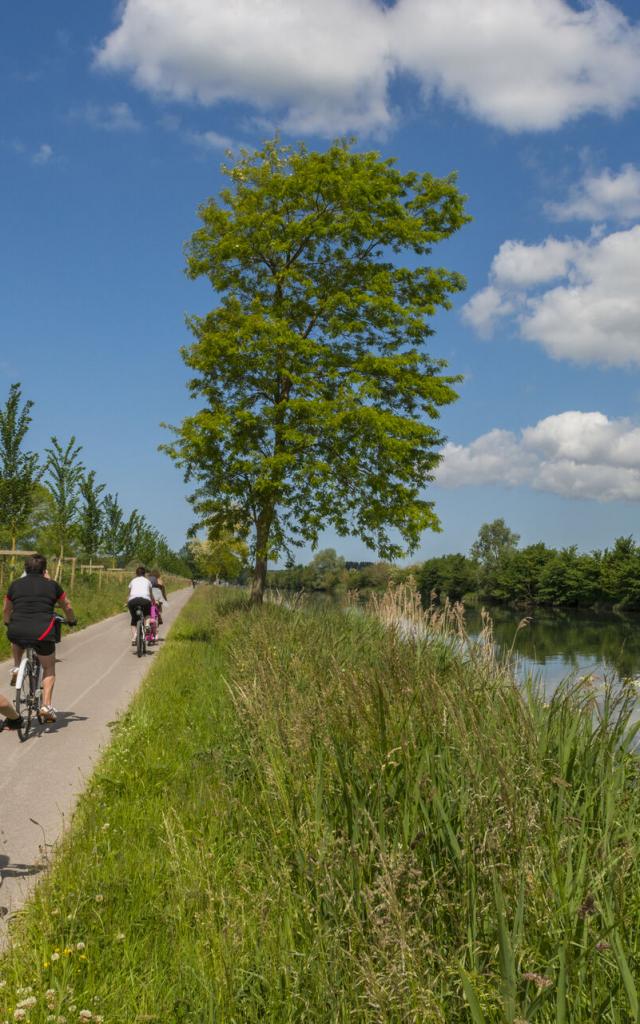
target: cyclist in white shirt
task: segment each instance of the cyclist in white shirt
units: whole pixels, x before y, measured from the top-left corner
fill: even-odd
[[[130,582],[128,588],[128,599],[127,604],[131,615],[132,643],[136,643],[137,618],[136,609],[140,608],[144,616],[146,628],[148,626],[153,600],[152,587],[150,582],[146,577],[146,567],[138,566],[136,570],[136,575]]]

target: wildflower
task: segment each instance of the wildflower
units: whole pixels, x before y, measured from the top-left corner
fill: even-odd
[[[126,937],[124,933],[120,932],[122,933],[118,933],[115,937],[116,941],[120,942],[124,941]]]
[[[4,988],[6,985],[6,980],[0,980],[0,989]]]
[[[80,954],[79,959],[83,961],[87,961],[87,959],[86,955],[82,954]]]
[[[51,954],[51,961],[57,961],[61,958],[59,952],[55,951]]]
[[[27,1011],[21,1008],[17,1008],[14,1012],[14,1021],[21,1021],[25,1020],[27,1015]]]
[[[31,1009],[37,1002],[36,996],[30,996],[18,1003],[18,1008]]]
[[[82,941],[80,941],[76,943],[76,949],[79,951],[84,951],[85,947],[85,943]]]
[[[99,903],[103,902],[104,898],[105,897],[101,894],[97,894],[95,897],[95,901],[98,903]]]
[[[588,916],[596,913],[595,901],[593,896],[588,894],[578,910],[578,917],[583,920]]]
[[[611,944],[605,940],[599,940],[595,945],[595,949],[599,952],[603,952],[611,948]]]
[[[110,828],[110,824],[109,822],[105,822],[101,827],[102,831],[106,831]]]
[[[44,961],[43,964],[43,969],[45,969],[49,968],[50,965],[49,961]]]
[[[524,972],[522,977],[526,980],[535,983],[539,990],[546,989],[552,985],[552,981],[545,976],[535,972]]]
[[[91,1021],[93,1017],[92,1011],[87,1009],[83,1009],[78,1013],[79,1020],[84,1021]]]

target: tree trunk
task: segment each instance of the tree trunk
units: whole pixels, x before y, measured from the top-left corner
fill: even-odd
[[[256,555],[254,574],[252,582],[250,601],[252,605],[262,605],[263,599],[266,581],[267,565],[267,558]]]
[[[263,601],[266,579],[268,559],[268,547],[269,537],[272,521],[272,514],[269,509],[259,515],[256,526],[256,552],[254,574],[252,583],[250,601],[252,605],[261,605]]]

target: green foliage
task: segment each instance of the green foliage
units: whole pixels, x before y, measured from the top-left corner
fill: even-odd
[[[248,613],[241,598],[201,587],[176,625],[144,689],[119,724],[58,856],[14,925],[14,944],[1,963],[0,1011],[11,1020],[27,985],[33,988],[32,1024],[45,1024],[48,1015],[77,1019],[80,1008],[95,1007],[107,1021],[228,1022],[284,1024],[512,1024],[632,1024],[637,1019],[640,960],[640,796],[632,696],[604,691],[594,719],[592,690],[583,686],[563,687],[551,698],[515,687],[508,671],[488,658],[486,650],[442,636],[420,644],[405,643],[362,614],[269,607]]]
[[[189,555],[194,567],[193,573],[196,577],[229,581],[237,581],[241,577],[249,558],[249,550],[246,542],[229,531],[225,531],[217,537],[211,535],[205,540],[192,540],[189,545]]]
[[[101,495],[105,488],[105,484],[95,484],[96,471],[92,470],[84,474],[80,481],[79,487],[82,503],[79,514],[77,534],[81,549],[85,555],[91,559],[95,559],[100,549],[104,515]]]
[[[499,518],[489,523],[485,523],[481,526],[476,540],[470,549],[470,557],[477,564],[478,588],[483,594],[492,595],[496,592],[495,600],[500,600],[497,594],[502,592],[501,584],[497,581],[497,574],[503,567],[510,554],[516,550],[519,540],[519,536],[511,531],[506,525],[504,519]]]
[[[331,591],[344,584],[346,576],[344,558],[338,556],[335,550],[331,548],[317,552],[308,566],[308,585],[311,590]]]
[[[188,320],[196,342],[182,354],[194,374],[190,393],[204,401],[201,409],[175,430],[176,441],[163,447],[197,485],[192,500],[200,522],[218,532],[226,530],[252,539],[256,557],[255,593],[261,595],[268,560],[290,543],[316,542],[323,526],[332,525],[340,535],[355,534],[387,558],[416,547],[423,530],[439,527],[432,503],[421,496],[439,460],[443,439],[433,425],[440,407],[455,400],[454,378],[443,374],[445,363],[428,355],[423,347],[433,332],[427,320],[465,286],[461,276],[425,262],[433,247],[468,221],[453,175],[440,179],[413,172],[403,174],[375,152],[355,153],[349,142],[338,142],[322,153],[284,146],[274,140],[255,153],[246,152],[226,173],[230,185],[200,208],[201,227],[187,245],[187,272],[192,279],[207,277],[220,302],[208,315]]]
[[[517,547],[519,537],[508,528],[501,518],[482,526],[468,558],[461,554],[444,556],[426,561],[418,569],[416,575],[423,602],[426,606],[434,595],[458,601],[465,593],[475,593],[484,601],[525,606],[547,606],[574,608],[591,608],[598,605],[634,609],[640,608],[640,548],[631,537],[618,538],[611,550],[579,553],[575,546],[559,550],[550,548],[541,542],[522,548]]]
[[[80,460],[81,445],[76,445],[76,439],[73,435],[64,448],[54,435],[51,439],[51,447],[45,449],[46,455],[44,482],[52,497],[52,514],[51,529],[52,543],[60,554],[64,554],[78,524],[80,501],[80,486],[85,474],[85,468]]]
[[[106,554],[115,563],[126,563],[135,559],[155,564],[166,571],[189,575],[191,570],[186,561],[170,549],[165,538],[135,508],[127,518],[116,495],[108,494],[103,498],[104,484],[96,484],[95,471],[86,471],[80,459],[81,447],[72,436],[65,448],[55,436],[46,450],[43,481],[35,479],[40,469],[36,454],[23,451],[23,443],[31,421],[32,401],[26,401],[21,409],[21,386],[14,383],[4,407],[0,409],[0,546],[36,548],[50,555],[83,555],[94,560]]]
[[[461,601],[463,596],[475,590],[477,586],[477,573],[474,563],[462,554],[451,554],[427,560],[418,569],[416,575],[416,582],[421,594],[423,603],[427,608],[434,597],[437,599],[447,597],[452,601]]]
[[[118,494],[108,494],[104,497],[103,508],[103,519],[102,550],[115,561],[119,559],[127,543],[127,527],[122,506],[119,502]]]
[[[503,557],[506,552],[516,550],[520,537],[510,530],[502,517],[481,526],[476,540],[470,549],[470,556],[484,568],[493,566]]]
[[[5,534],[5,541],[13,547],[17,547],[17,540],[30,525],[30,514],[33,508],[35,479],[38,468],[37,454],[23,450],[23,444],[31,422],[32,401],[27,400],[21,408],[21,385],[16,383],[11,386],[7,400],[0,412],[0,534]]]

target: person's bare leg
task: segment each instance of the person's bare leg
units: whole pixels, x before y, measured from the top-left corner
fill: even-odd
[[[14,721],[18,719],[18,715],[10,701],[1,695],[0,696],[0,715],[2,715],[8,719]]]
[[[22,657],[24,650],[25,649],[16,643],[12,643],[12,653],[14,661],[14,666],[19,667]]]
[[[50,707],[52,703],[53,691],[55,683],[55,653],[50,655],[39,655],[39,659],[43,670],[43,703]]]

